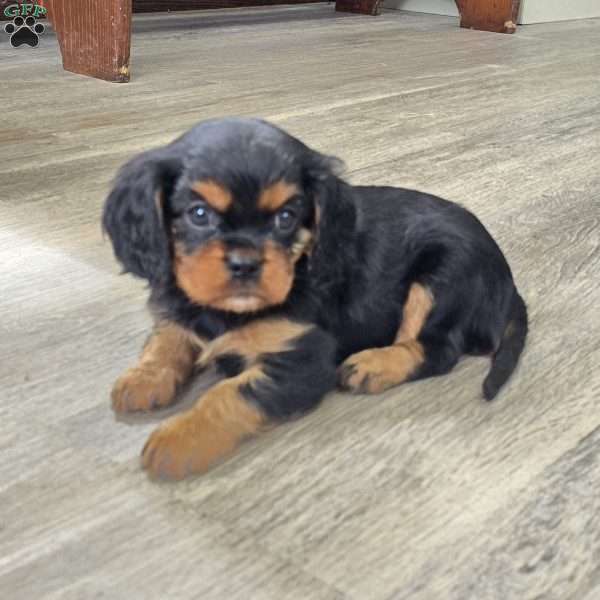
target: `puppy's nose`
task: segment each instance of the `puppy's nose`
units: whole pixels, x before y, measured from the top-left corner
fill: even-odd
[[[234,251],[229,253],[227,257],[227,266],[233,278],[242,279],[248,279],[256,276],[260,270],[261,264],[260,258],[256,254],[237,252]]]

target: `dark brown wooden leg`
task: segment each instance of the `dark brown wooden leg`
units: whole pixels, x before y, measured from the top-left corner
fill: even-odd
[[[461,17],[460,24],[461,27],[501,33],[515,33],[516,27],[521,0],[455,0]]]
[[[129,64],[130,54],[132,0],[79,0],[75,3],[71,0],[51,0],[50,17],[58,38],[65,69],[80,74],[87,75],[113,82],[128,82],[130,78]]]
[[[336,11],[364,14],[375,16],[379,14],[380,10],[381,0],[336,0],[336,4],[335,7]]]

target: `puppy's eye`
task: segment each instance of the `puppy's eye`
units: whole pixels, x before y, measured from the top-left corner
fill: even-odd
[[[209,209],[203,205],[195,205],[190,208],[187,212],[187,216],[192,225],[199,227],[205,227],[210,225],[211,221]]]
[[[296,226],[298,218],[295,212],[288,208],[284,208],[278,212],[275,216],[275,224],[276,228],[282,232],[288,232],[292,230]]]

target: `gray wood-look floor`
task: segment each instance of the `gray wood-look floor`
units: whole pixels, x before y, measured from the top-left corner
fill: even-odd
[[[597,600],[600,591],[600,19],[525,27],[512,37],[460,29],[455,19],[388,11],[378,18],[335,14],[331,5],[144,16],[135,20],[131,85],[114,85],[62,72],[55,37],[45,33],[39,49],[12,49],[0,35],[0,394],[0,598],[9,600],[74,599],[294,599]],[[480,391],[488,360],[467,359],[449,376],[402,387],[374,398],[332,394],[318,411],[246,445],[237,457],[203,477],[176,484],[152,484],[139,468],[138,455],[147,435],[164,415],[115,421],[108,399],[112,381],[135,359],[149,327],[143,284],[121,276],[98,226],[101,206],[117,166],[135,153],[168,141],[202,118],[234,114],[268,117],[316,147],[345,158],[351,181],[413,186],[460,202],[476,212],[503,247],[531,312],[531,336],[518,373],[495,403],[484,404]],[[207,383],[201,381],[186,396],[189,403]]]

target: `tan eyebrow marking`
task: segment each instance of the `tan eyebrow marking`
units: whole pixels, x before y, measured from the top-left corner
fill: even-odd
[[[224,186],[212,180],[201,180],[194,183],[191,187],[192,190],[198,194],[214,209],[220,212],[224,212],[228,210],[232,203],[233,199],[231,192]]]
[[[297,185],[280,180],[261,191],[258,202],[258,207],[263,210],[274,212],[280,208],[299,191]]]

